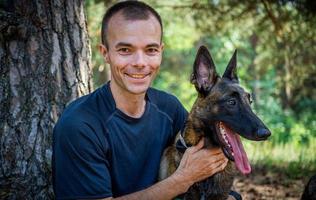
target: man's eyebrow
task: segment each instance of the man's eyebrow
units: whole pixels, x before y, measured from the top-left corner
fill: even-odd
[[[146,45],[146,48],[153,47],[159,48],[160,46],[160,44],[156,43],[153,43]]]
[[[132,45],[130,43],[120,42],[116,44],[115,47],[116,48],[121,46],[128,47],[132,47]]]
[[[115,47],[116,48],[124,46],[125,47],[132,47],[133,45],[129,43],[124,42],[120,42],[116,44]],[[155,48],[159,48],[160,46],[160,44],[156,43],[152,43],[147,45],[146,44],[146,48],[155,47]]]

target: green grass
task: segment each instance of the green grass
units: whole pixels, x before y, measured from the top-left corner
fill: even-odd
[[[293,142],[289,142],[285,144],[274,144],[270,141],[260,142],[256,142],[243,140],[243,143],[251,164],[255,166],[260,166],[272,170],[281,171],[287,175],[292,178],[297,178],[311,175],[316,173],[316,138],[311,138],[308,145],[298,145]]]

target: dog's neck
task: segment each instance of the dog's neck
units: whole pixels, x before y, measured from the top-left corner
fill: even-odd
[[[204,110],[204,105],[201,105],[201,103],[204,97],[200,95],[199,95],[192,107],[187,119],[184,130],[182,134],[182,135],[187,146],[193,146],[197,144],[203,136],[204,138],[205,136],[205,146],[213,146],[211,143],[209,136],[211,136],[217,133],[213,133],[213,130],[211,130],[212,127],[205,128],[207,127],[205,126],[210,126],[210,124],[205,124],[201,118],[201,116],[204,116],[203,112]]]
[[[188,146],[193,146],[197,144],[203,136],[204,138],[205,136],[205,144],[204,146],[210,147],[215,145],[213,144],[208,136],[212,134],[215,134],[212,130],[208,129],[209,130],[205,129],[204,125],[202,125],[203,122],[194,121],[190,119],[190,115],[187,121],[183,132],[182,135],[184,139],[185,144]]]
[[[190,112],[187,119],[183,133],[183,135],[182,133],[185,142],[188,146],[192,146],[196,145],[205,134],[204,131],[205,131],[203,127],[204,127],[203,122],[201,121],[196,117],[194,112]]]

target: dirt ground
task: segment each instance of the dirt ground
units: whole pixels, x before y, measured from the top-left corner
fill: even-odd
[[[274,172],[268,171],[264,169],[253,169],[251,174],[246,176],[238,175],[234,182],[234,186],[235,190],[239,192],[242,196],[244,200],[296,200],[300,199],[302,192],[303,194],[304,186],[308,182],[308,177],[296,178],[292,178],[288,177],[285,173],[279,172]]]

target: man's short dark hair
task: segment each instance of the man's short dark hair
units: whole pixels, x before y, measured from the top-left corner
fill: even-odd
[[[155,17],[158,21],[160,25],[161,29],[161,39],[162,41],[163,29],[161,18],[159,14],[151,7],[143,2],[129,0],[131,1],[126,1],[120,2],[115,4],[107,10],[103,18],[102,22],[101,37],[103,46],[104,45],[108,48],[107,34],[108,26],[110,20],[116,13],[121,12],[122,12],[123,17],[127,20],[147,20],[151,16]]]

